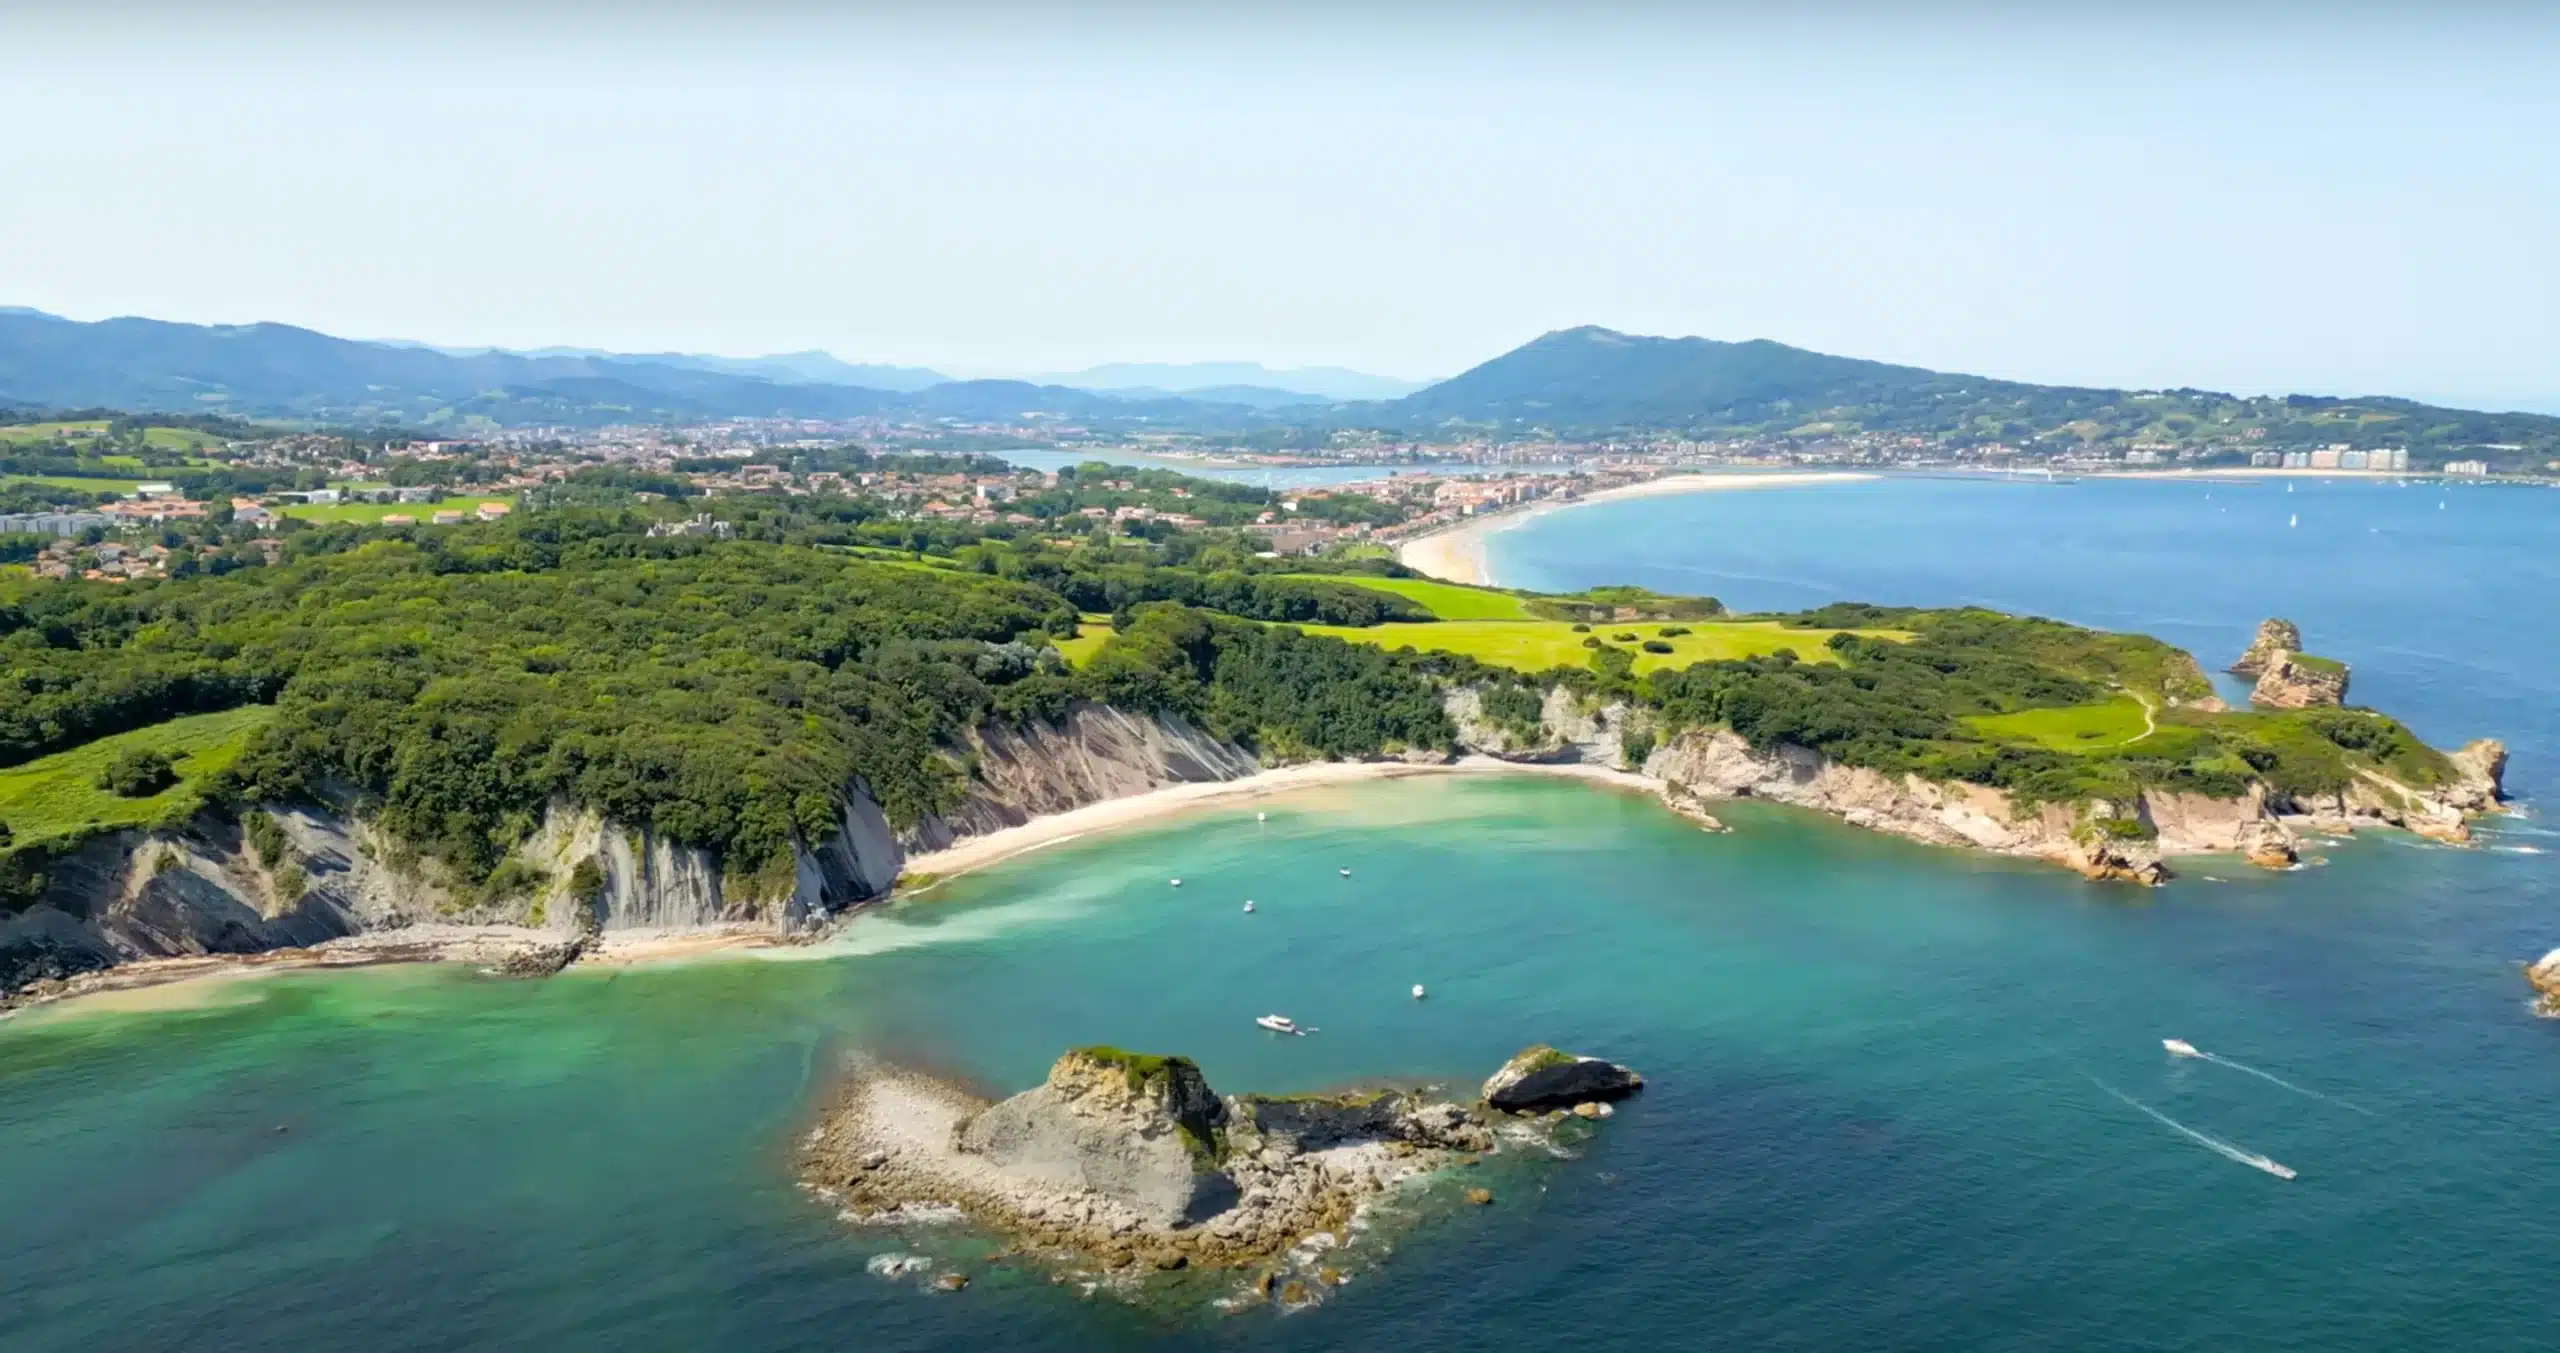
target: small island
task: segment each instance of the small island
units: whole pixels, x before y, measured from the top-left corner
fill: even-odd
[[[1642,1088],[1642,1078],[1625,1067],[1541,1045],[1523,1051],[1492,1076],[1475,1102],[1459,1102],[1404,1088],[1310,1095],[1218,1095],[1191,1059],[1088,1046],[1062,1054],[1041,1085],[994,1103],[934,1077],[877,1063],[858,1064],[801,1151],[801,1175],[815,1194],[859,1219],[895,1219],[905,1208],[954,1207],[1012,1242],[1011,1255],[1061,1271],[1138,1274],[1194,1268],[1259,1269],[1253,1291],[1296,1305],[1309,1298],[1304,1279],[1287,1277],[1286,1254],[1314,1236],[1338,1237],[1357,1211],[1376,1195],[1552,1132],[1608,1116],[1610,1103]],[[1490,1204],[1492,1191],[1478,1187],[1467,1200]]]

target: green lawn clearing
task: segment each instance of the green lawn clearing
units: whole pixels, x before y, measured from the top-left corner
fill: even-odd
[[[2143,739],[2150,729],[2143,704],[2127,694],[2102,701],[2066,707],[2032,709],[2010,714],[1970,716],[1964,722],[1985,735],[2002,741],[2023,742],[2065,752],[2113,750]]]
[[[435,512],[458,511],[470,520],[480,503],[490,501],[514,504],[513,497],[456,496],[435,503],[383,503],[287,504],[272,508],[278,515],[316,522],[337,522],[378,523],[388,516],[406,515],[421,523],[431,522]]]
[[[1087,662],[1115,632],[1110,615],[1085,614],[1080,617],[1079,629],[1075,637],[1056,640],[1055,645],[1070,665],[1080,666]]]
[[[1839,630],[1791,628],[1769,621],[1679,622],[1689,633],[1665,638],[1658,634],[1664,622],[1627,622],[1595,625],[1587,632],[1577,632],[1569,622],[1525,620],[1455,620],[1356,627],[1302,626],[1305,631],[1388,648],[1410,647],[1464,654],[1484,662],[1528,672],[1589,665],[1591,649],[1583,641],[1597,636],[1605,645],[1633,652],[1636,672],[1687,666],[1698,662],[1763,656],[1785,647],[1807,662],[1833,661],[1827,642]],[[1644,652],[1641,643],[1656,640],[1670,644],[1671,653]],[[1633,641],[1615,641],[1617,634],[1634,634]]]
[[[31,483],[86,491],[94,494],[107,493],[130,496],[145,482],[165,482],[139,479],[116,479],[73,476],[21,475],[0,475],[0,488],[15,483]]]
[[[153,824],[191,810],[200,799],[200,783],[235,761],[249,738],[273,716],[272,706],[250,706],[212,714],[189,716],[106,738],[0,770],[0,821],[9,825],[18,846],[106,829]],[[148,797],[126,799],[95,785],[100,772],[119,754],[134,749],[159,751],[171,758],[179,778],[171,787]]]
[[[1401,596],[1421,604],[1443,621],[1486,620],[1534,620],[1522,598],[1504,592],[1426,579],[1387,578],[1362,575],[1326,574],[1285,575],[1308,580],[1346,583]]]
[[[47,442],[66,436],[78,441],[102,436],[110,425],[106,420],[79,420],[0,426],[0,442]],[[171,427],[148,427],[142,432],[145,444],[155,448],[192,451],[223,444],[223,438],[192,429]]]

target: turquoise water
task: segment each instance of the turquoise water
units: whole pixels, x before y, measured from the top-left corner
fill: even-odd
[[[2525,817],[2467,852],[2381,835],[2322,848],[2323,867],[2278,876],[2205,861],[2154,894],[2098,887],[2041,867],[1929,850],[1770,807],[1735,805],[1731,835],[1700,835],[1643,798],[1558,781],[1463,779],[1324,789],[1051,847],[859,924],[819,955],[501,982],[424,968],[184,988],[198,1009],[48,1013],[0,1024],[0,1349],[838,1349],[1199,1347],[2013,1349],[2513,1349],[2537,1342],[2560,1232],[2560,1026],[2529,1017],[2516,961],[2560,942],[2559,840]],[[1653,1080],[1579,1159],[1506,1182],[1498,1205],[1436,1217],[1319,1310],[1288,1318],[1118,1306],[996,1269],[954,1297],[866,1273],[871,1256],[957,1242],[844,1224],[789,1184],[789,1152],[833,1066],[853,1048],[913,1059],[1007,1090],[1034,1081],[1062,1045],[1098,1041],[1192,1053],[1222,1089],[1307,1089],[1385,1075],[1474,1080],[1526,1041],[1605,1051]],[[2357,669],[2358,690],[2443,739],[2494,731],[2518,746],[2520,785],[2547,775],[2557,734],[2546,542],[2560,497],[2356,489],[2303,519],[2198,538],[2179,524],[2223,490],[1919,483],[1654,501],[1614,523],[1559,513],[1503,538],[1496,564],[1526,571],[1563,529],[1625,541],[1612,576],[1666,585],[1661,560],[1747,559],[1746,570],[1893,601],[1972,570],[1964,596],[2169,632],[2218,656],[2266,612],[2291,613]],[[2223,1157],[2108,1092],[2301,1172],[2289,1184]],[[2180,1036],[2329,1098],[2161,1053]],[[2311,548],[2334,508],[2402,543]],[[1323,1030],[1281,1041],[1248,1024],[1272,1009]],[[1709,588],[1750,606],[1788,603],[1732,577]],[[2399,561],[2345,581],[2319,570]]]

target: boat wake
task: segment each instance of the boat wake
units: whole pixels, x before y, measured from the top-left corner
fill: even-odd
[[[2164,1045],[2173,1055],[2209,1062],[2259,1079],[2296,1093],[2369,1117],[2375,1116],[2370,1110],[2331,1095],[2301,1086],[2274,1074],[2221,1055],[2200,1050],[2180,1040],[2164,1040]]]
[[[2296,1171],[2269,1158],[2192,1128],[2141,1102],[2092,1076],[2086,1076],[2090,1081],[2111,1096],[2185,1137],[2233,1161],[2247,1165],[2279,1178],[2289,1180],[2297,1177]]]

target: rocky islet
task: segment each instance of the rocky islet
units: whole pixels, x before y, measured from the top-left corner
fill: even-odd
[[[808,1187],[858,1220],[896,1220],[919,1209],[954,1208],[1010,1240],[1017,1253],[1076,1269],[1105,1274],[1268,1267],[1302,1246],[1330,1247],[1368,1200],[1442,1169],[1468,1166],[1501,1149],[1505,1136],[1553,1131],[1540,1107],[1591,1104],[1635,1092],[1643,1080],[1624,1067],[1538,1045],[1516,1056],[1486,1084],[1486,1101],[1460,1102],[1393,1087],[1306,1095],[1218,1095],[1190,1059],[1091,1046],[1062,1054],[1040,1085],[994,1103],[933,1077],[881,1063],[856,1064],[832,1107],[802,1143],[799,1172]]]

